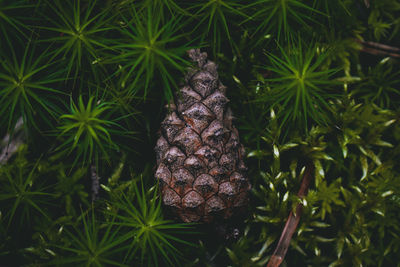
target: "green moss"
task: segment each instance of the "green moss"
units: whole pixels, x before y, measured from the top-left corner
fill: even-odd
[[[369,1],[358,0],[214,1],[143,0],[105,1],[0,0],[0,136],[5,138],[0,144],[0,261],[22,266],[64,265],[107,266],[115,265],[142,266],[265,266],[274,250],[288,216],[300,202],[303,206],[303,213],[282,266],[400,266],[400,168],[400,114],[397,99],[400,91],[399,70],[399,48],[393,47],[400,42],[399,2],[395,0]],[[215,226],[188,225],[170,221],[162,209],[152,169],[155,164],[154,146],[165,105],[173,100],[189,64],[185,51],[192,47],[201,47],[219,66],[220,79],[225,84],[242,142],[246,148],[252,191],[248,217],[231,222],[229,227],[238,228],[241,235],[229,241],[215,238]],[[315,168],[308,194],[303,199],[296,195],[305,172],[305,166],[311,163]],[[19,146],[18,151],[5,161],[7,149]],[[24,131],[17,127],[21,118]]]

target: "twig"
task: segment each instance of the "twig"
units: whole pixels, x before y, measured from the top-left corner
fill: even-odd
[[[303,206],[299,203],[296,207],[295,215],[292,211],[290,213],[276,248],[268,263],[267,267],[278,267],[282,262],[287,252],[291,240],[300,220],[301,215]],[[301,198],[305,197],[308,191],[309,185],[311,180],[313,176],[314,169],[314,165],[311,163],[309,163],[306,168],[300,188],[297,195]]]
[[[11,140],[10,143],[3,148],[0,154],[0,165],[7,163],[7,162],[18,149],[22,142],[21,140],[16,138],[16,139]]]
[[[22,143],[22,137],[20,133],[19,133],[23,126],[23,122],[22,118],[20,118],[15,125],[13,133],[17,133],[12,136],[8,134],[4,137],[0,144],[0,147],[4,146],[1,151],[0,156],[0,165],[7,163],[7,162],[18,149],[19,147]],[[9,139],[12,138],[11,140]]]
[[[372,47],[375,47],[380,49],[385,50],[396,52],[400,52],[400,48],[395,47],[387,45],[374,42],[369,41],[366,41],[362,42],[362,43]]]
[[[362,41],[357,39],[355,40],[362,45],[361,51],[367,53],[374,55],[384,55],[397,58],[400,58],[400,53],[396,53],[396,52],[400,52],[400,48],[395,47],[375,42],[366,41]]]
[[[384,55],[392,57],[400,58],[400,54],[392,53],[376,49],[372,48],[364,47],[360,50],[363,52],[368,53],[374,55]]]
[[[100,178],[97,173],[96,167],[93,163],[93,165],[91,165],[91,172],[92,188],[91,186],[92,194],[92,201],[95,201],[98,197],[100,186],[100,181],[99,183]]]

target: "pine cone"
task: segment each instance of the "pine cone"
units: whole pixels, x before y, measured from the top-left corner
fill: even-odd
[[[189,57],[196,62],[199,68],[190,70],[186,78],[186,84],[181,88],[175,105],[170,106],[169,113],[161,124],[161,135],[155,148],[157,159],[157,169],[155,176],[159,181],[162,196],[163,204],[184,222],[210,222],[216,219],[228,219],[234,214],[245,210],[248,199],[248,193],[250,185],[246,175],[246,168],[243,160],[244,148],[239,142],[238,130],[232,125],[232,113],[226,106],[228,100],[225,95],[225,88],[218,79],[217,67],[214,62],[207,60],[207,53],[200,53],[199,49],[188,50]]]

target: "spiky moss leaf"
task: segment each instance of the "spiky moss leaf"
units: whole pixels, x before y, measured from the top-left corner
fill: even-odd
[[[252,24],[257,27],[252,32],[253,35],[260,35],[261,37],[256,39],[256,44],[263,41],[265,35],[273,35],[273,38],[279,40],[282,38],[288,39],[291,33],[296,32],[302,27],[305,29],[311,29],[311,25],[317,23],[315,17],[322,16],[325,14],[313,8],[311,3],[307,1],[291,0],[256,0],[250,4],[246,5],[246,9],[250,9],[247,13],[252,15],[246,20],[258,22]]]
[[[113,108],[113,104],[108,102],[96,101],[94,96],[90,97],[85,106],[82,95],[80,95],[76,106],[71,97],[69,114],[64,114],[60,116],[61,123],[58,129],[58,134],[59,138],[66,137],[56,150],[69,154],[76,150],[76,155],[73,166],[80,160],[82,166],[88,163],[94,163],[98,166],[99,161],[102,157],[109,163],[109,156],[108,151],[113,150],[118,150],[118,146],[111,140],[112,127],[116,128],[115,132],[123,132],[124,129],[114,120],[108,117],[106,112]]]
[[[178,85],[177,80],[172,76],[172,72],[180,73],[182,77],[186,67],[190,65],[188,61],[183,58],[189,47],[190,42],[183,41],[186,34],[179,33],[185,23],[181,16],[175,18],[166,22],[162,21],[161,11],[155,7],[151,7],[141,10],[132,4],[121,16],[121,26],[117,28],[121,35],[122,40],[118,39],[116,44],[112,47],[118,54],[113,57],[111,61],[118,64],[119,68],[116,73],[122,74],[122,80],[120,86],[126,89],[130,95],[136,95],[143,90],[143,97],[146,98],[148,91],[157,80],[161,82],[164,87],[161,92],[165,99],[171,100],[174,92]]]
[[[383,0],[375,3],[373,1],[371,4],[371,11],[368,18],[368,25],[371,29],[371,34],[378,42],[383,38],[393,39],[398,36],[399,31],[400,27],[400,21],[398,15],[400,8],[400,3],[397,1]]]
[[[279,47],[281,57],[270,53],[267,55],[271,65],[263,67],[266,70],[272,72],[272,77],[264,80],[265,95],[260,94],[256,101],[268,102],[271,108],[277,109],[276,113],[280,118],[280,127],[292,125],[301,129],[308,130],[311,123],[324,124],[328,123],[331,109],[328,103],[329,99],[333,99],[339,95],[332,88],[337,83],[331,78],[339,70],[331,69],[320,69],[329,52],[317,53],[317,47],[311,44],[307,49],[303,49],[302,39],[291,45],[286,52],[283,47]]]
[[[54,66],[54,62],[48,61],[49,55],[47,50],[41,53],[36,53],[36,46],[29,41],[25,46],[21,52],[17,43],[5,36],[7,44],[7,49],[1,50],[0,55],[0,126],[6,128],[8,132],[12,133],[19,118],[22,117],[23,122],[26,132],[30,129],[38,129],[38,125],[37,121],[40,120],[51,127],[59,109],[57,106],[58,101],[57,98],[64,94],[53,86],[62,80],[59,71],[49,72],[50,68]]]
[[[93,207],[87,211],[83,211],[77,223],[72,225],[72,227],[66,226],[60,233],[65,236],[57,244],[51,244],[56,256],[49,263],[59,266],[69,266],[73,264],[88,266],[129,266],[120,261],[126,251],[128,246],[126,242],[127,239],[120,234],[120,227],[116,226],[113,221],[107,222],[102,222],[97,218]]]
[[[124,262],[130,263],[138,261],[146,266],[176,266],[182,260],[183,256],[177,248],[178,243],[187,246],[193,246],[193,244],[182,239],[177,234],[191,234],[193,225],[191,224],[175,223],[172,221],[164,219],[162,212],[161,203],[156,186],[147,191],[144,188],[142,179],[141,186],[136,183],[131,183],[131,193],[118,192],[117,200],[109,205],[116,210],[116,215],[117,219],[115,224],[121,226],[124,238],[130,242],[128,253],[125,254]]]
[[[336,32],[329,30],[325,30],[323,38],[318,42],[317,49],[321,51],[330,51],[326,55],[326,59],[323,65],[324,68],[332,68],[332,66],[337,66],[343,70],[345,75],[342,79],[346,85],[359,80],[359,77],[351,75],[352,62],[356,62],[358,58],[358,51],[363,47],[357,40],[362,38],[356,34],[353,36],[346,36],[341,32]]]
[[[89,207],[90,205],[88,199],[89,194],[88,194],[84,185],[83,180],[87,173],[87,169],[82,167],[75,170],[73,173],[69,174],[69,172],[64,164],[58,164],[57,169],[58,173],[56,173],[58,182],[55,185],[55,193],[58,199],[60,204],[64,206],[65,212],[67,216],[71,216],[76,217],[78,213],[77,210],[78,202],[80,207]]]
[[[268,256],[263,255],[263,251],[272,243],[268,242],[271,238],[267,238],[267,240],[263,245],[258,253],[254,253],[251,248],[254,244],[255,240],[248,236],[249,229],[246,229],[243,237],[241,238],[235,243],[230,246],[225,247],[226,252],[233,265],[231,266],[265,266],[268,261]]]
[[[47,37],[41,39],[40,42],[50,43],[53,47],[51,55],[51,59],[60,59],[62,65],[66,68],[65,79],[72,78],[75,84],[78,80],[83,81],[88,69],[92,78],[98,82],[105,79],[105,70],[102,64],[104,57],[100,51],[107,49],[110,41],[107,36],[109,36],[112,29],[110,21],[114,18],[109,8],[105,7],[96,1],[75,0],[73,1],[56,1],[48,1],[48,8],[52,10],[52,13],[48,12],[43,13],[43,18],[47,23],[37,26],[40,29],[46,31]]]
[[[29,36],[29,32],[30,30],[28,26],[25,22],[23,16],[21,16],[21,13],[33,8],[36,5],[28,4],[27,5],[26,1],[18,0],[0,0],[0,26],[1,32],[3,36],[10,34],[15,35],[12,33],[12,29],[16,31],[21,35],[26,38]]]
[[[399,97],[400,93],[400,70],[396,64],[395,61],[389,58],[384,58],[376,65],[372,67],[369,67],[365,74],[361,72],[361,82],[355,85],[351,92],[356,96],[364,99],[368,102],[374,103],[384,108],[394,108],[398,106],[398,102],[396,101]]]
[[[5,219],[7,229],[11,227],[26,225],[24,226],[29,227],[32,227],[33,213],[45,220],[50,218],[47,213],[46,206],[50,206],[54,195],[49,192],[51,187],[45,186],[44,180],[37,177],[37,169],[38,161],[33,165],[28,163],[27,159],[25,158],[26,146],[21,146],[19,150],[17,157],[10,165],[0,167],[1,180],[2,185],[0,189],[0,200],[3,206],[3,210],[2,219]]]
[[[144,0],[142,4],[142,8],[146,9],[147,8],[153,8],[155,7],[161,11],[160,14],[162,20],[165,21],[169,19],[175,19],[177,15],[182,15],[189,16],[191,15],[186,9],[182,7],[183,5],[179,1],[173,0]],[[133,1],[129,1],[129,2],[133,2],[134,0]]]
[[[365,29],[359,19],[360,18],[365,19],[368,12],[368,8],[357,2],[346,0],[331,1],[327,0],[313,0],[311,5],[311,1],[309,1],[310,5],[315,9],[324,14],[323,16],[317,16],[313,19],[317,20],[319,24],[314,26],[319,26],[326,29],[329,24],[329,28],[334,28],[335,32],[346,32],[347,34],[352,33],[357,30],[362,28]]]
[[[54,208],[55,194],[53,194],[53,185],[49,185],[45,175],[39,171],[40,159],[32,163],[28,161],[26,145],[21,145],[17,154],[8,164],[0,167],[0,241],[1,245],[0,260],[3,262],[9,262],[20,265],[24,263],[25,253],[24,249],[32,245],[33,231],[40,225],[49,223],[52,218],[52,208]]]
[[[243,11],[245,5],[244,1],[220,0],[205,0],[201,1],[197,1],[196,4],[187,4],[187,9],[193,13],[193,17],[196,21],[196,26],[192,30],[201,36],[201,42],[206,41],[212,50],[214,58],[218,53],[222,52],[223,46],[229,45],[232,51],[238,52],[234,37],[235,33],[233,29],[238,28],[240,22],[248,17]]]

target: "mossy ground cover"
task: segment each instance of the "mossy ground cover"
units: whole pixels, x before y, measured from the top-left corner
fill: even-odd
[[[145,0],[136,1],[39,0],[0,0],[0,225],[0,266],[265,266],[273,253],[289,214],[301,203],[303,211],[282,266],[399,266],[400,258],[400,96],[400,2],[396,0],[300,0],[210,1]],[[185,52],[198,47],[217,63],[220,79],[227,87],[227,93],[241,140],[246,149],[246,162],[252,186],[248,214],[225,225],[184,224],[173,220],[163,210],[154,173],[156,158],[154,150],[160,124],[191,63]],[[306,197],[297,197],[307,166],[313,166],[312,179]]]

